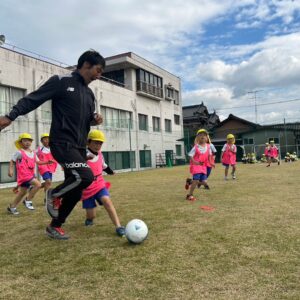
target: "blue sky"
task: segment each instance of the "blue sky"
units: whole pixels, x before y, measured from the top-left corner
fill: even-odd
[[[73,65],[80,53],[89,48],[97,49],[105,56],[132,51],[182,77],[183,87],[182,96],[184,105],[195,104],[204,102],[210,110],[215,109],[222,119],[230,113],[255,121],[253,107],[227,110],[231,107],[252,105],[254,101],[248,91],[261,90],[257,94],[257,104],[278,101],[296,99],[300,93],[299,83],[300,71],[300,1],[282,0],[241,0],[237,1],[229,0],[166,0],[142,2],[135,0],[127,0],[111,1],[107,0],[81,1],[77,0],[53,1],[38,1],[28,0],[21,5],[18,0],[3,0],[0,4],[1,34],[5,34],[9,43],[25,48]],[[283,118],[292,121],[300,120],[300,101],[258,107],[258,122],[265,123],[282,122]]]

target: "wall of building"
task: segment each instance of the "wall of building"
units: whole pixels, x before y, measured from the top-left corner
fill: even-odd
[[[164,99],[160,101],[137,95],[135,90],[136,82],[136,74],[134,69],[127,69],[125,73],[127,88],[123,88],[103,81],[97,80],[90,85],[95,94],[97,100],[96,105],[96,110],[101,113],[101,106],[105,106],[132,112],[133,120],[133,128],[123,129],[110,128],[106,126],[98,126],[98,128],[104,131],[107,137],[107,141],[103,147],[103,151],[129,151],[131,150],[136,152],[136,170],[140,169],[139,156],[139,150],[151,150],[152,160],[152,167],[155,167],[155,154],[170,150],[176,151],[175,145],[179,144],[183,146],[183,142],[175,142],[183,136],[181,105],[176,105],[172,102]],[[26,94],[31,92],[44,83],[47,79],[56,74],[61,75],[68,74],[70,71],[63,68],[4,48],[0,48],[0,85],[23,89]],[[51,120],[46,118],[45,114],[49,113],[50,102],[48,102],[26,116],[19,117],[11,126],[1,132],[0,137],[0,163],[7,162],[11,159],[11,155],[16,150],[13,143],[23,131],[33,134],[34,140],[32,148],[36,148],[39,142],[40,135],[45,132],[49,132]],[[143,59],[140,58],[141,67],[146,68],[154,68],[165,76],[164,81],[171,81],[175,88],[180,86],[180,82],[179,78],[157,67],[143,65]],[[148,120],[149,128],[148,132],[140,131],[138,125],[138,113],[148,114]],[[152,127],[152,116],[159,116],[161,119],[161,133],[153,132]],[[172,132],[167,134],[164,130],[164,118],[172,119]],[[61,169],[59,168],[54,180],[61,180],[63,176]],[[174,125],[174,114],[180,115],[180,125]]]
[[[245,132],[251,130],[252,128],[251,126],[236,120],[229,120],[229,121],[225,123],[220,127],[216,128],[214,131],[214,138],[218,139],[219,138],[226,138],[226,135],[230,133],[234,134],[239,133]]]
[[[270,129],[266,129],[264,130],[259,130],[255,132],[245,133],[242,136],[243,139],[247,139],[252,138],[254,139],[254,146],[249,146],[251,145],[246,146],[246,152],[252,152],[254,151],[250,149],[256,149],[256,151],[258,155],[262,154],[265,147],[265,143],[270,141],[269,140],[269,139],[274,138],[278,139],[281,150],[281,151],[284,155],[287,152],[292,152],[297,151],[295,143],[295,136],[293,131],[286,130],[286,136],[284,130]]]

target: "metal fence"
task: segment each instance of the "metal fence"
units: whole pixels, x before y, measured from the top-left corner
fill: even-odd
[[[278,147],[279,152],[279,156],[282,160],[286,155],[288,153],[290,153],[291,154],[295,152],[298,157],[300,153],[300,144],[288,145],[282,145],[276,144],[277,149]],[[255,153],[257,158],[260,159],[264,153],[266,146],[265,144],[260,144],[262,145],[252,145],[251,147],[247,146],[244,146],[246,155],[248,153]]]

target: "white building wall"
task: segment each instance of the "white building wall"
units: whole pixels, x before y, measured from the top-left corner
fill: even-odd
[[[139,154],[139,150],[151,150],[152,160],[152,167],[155,167],[155,153],[162,153],[166,150],[173,150],[175,154],[175,144],[182,145],[183,150],[183,142],[175,142],[183,136],[182,117],[182,112],[181,105],[176,105],[171,101],[163,99],[161,101],[155,100],[136,94],[136,73],[134,68],[130,68],[125,70],[126,89],[103,81],[95,81],[90,86],[94,92],[97,100],[96,107],[96,111],[101,112],[100,105],[132,112],[133,122],[133,129],[115,129],[101,126],[97,127],[105,132],[107,140],[103,147],[103,151],[130,151],[130,136],[131,138],[131,150],[136,152],[136,169],[140,169]],[[0,85],[24,89],[26,94],[31,92],[40,86],[49,78],[54,75],[59,75],[68,74],[70,71],[63,68],[4,48],[0,48]],[[8,162],[11,158],[12,153],[16,150],[14,146],[14,142],[22,132],[30,132],[34,138],[33,148],[37,147],[40,135],[45,132],[49,132],[51,120],[44,120],[42,110],[46,109],[44,104],[36,110],[25,116],[20,117],[9,127],[1,132],[0,137],[0,162]],[[163,77],[164,83],[171,83],[173,87],[180,91],[180,79],[134,54],[132,55],[131,62],[137,64],[142,68],[154,73],[159,76]],[[138,115],[139,113],[148,115],[148,119],[149,131],[145,132],[139,130],[138,123]],[[161,132],[153,132],[152,125],[152,116],[161,117]],[[164,127],[164,119],[170,119],[172,122],[172,133],[165,132]],[[55,180],[60,180],[64,177],[60,167],[54,179]],[[174,114],[180,115],[180,125],[174,125]],[[7,186],[7,184],[0,184],[0,187]]]

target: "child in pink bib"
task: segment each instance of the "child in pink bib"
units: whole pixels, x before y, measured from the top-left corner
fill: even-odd
[[[85,224],[86,226],[93,225],[93,221],[96,216],[96,207],[98,202],[98,205],[103,205],[116,229],[116,234],[120,236],[125,236],[125,228],[121,225],[115,208],[110,197],[106,182],[105,181],[102,174],[104,170],[107,174],[114,175],[113,170],[106,164],[103,156],[101,152],[102,145],[105,140],[104,134],[99,130],[91,130],[88,136],[87,163],[91,169],[94,175],[94,180],[91,185],[84,190],[82,194],[82,205],[86,212],[86,219]]]
[[[43,146],[39,146],[36,152],[38,157],[41,162],[49,162],[43,165],[38,165],[38,170],[44,181],[42,184],[42,188],[43,187],[45,192],[50,188],[52,183],[53,175],[55,173],[57,166],[58,165],[51,152],[49,146],[49,134],[45,133],[41,135],[41,142]],[[49,164],[50,161],[51,162],[53,163]]]
[[[236,156],[237,148],[235,144],[235,138],[233,134],[228,134],[227,137],[227,143],[223,146],[222,151],[222,163],[224,167],[225,165],[225,180],[228,180],[228,173],[230,165],[232,167],[232,171],[231,176],[232,174],[232,179],[236,179],[236,174],[235,176],[236,170]]]
[[[30,149],[33,140],[30,134],[26,133],[22,133],[19,137],[15,144],[18,150],[13,156],[10,162],[8,176],[11,177],[13,176],[14,164],[16,165],[17,177],[18,191],[16,196],[13,202],[7,208],[8,212],[14,215],[18,215],[19,213],[16,208],[21,201],[23,201],[23,203],[28,210],[34,210],[32,201],[35,195],[40,188],[41,184],[35,177],[35,168],[36,164],[45,164],[45,162],[40,162],[36,155],[36,153]],[[24,200],[22,200],[26,195],[28,191],[27,197]]]
[[[275,144],[274,140],[271,140],[269,145],[267,149],[268,149],[267,162],[268,162],[267,167],[270,167],[271,163],[278,163],[276,164],[280,165],[279,151],[276,145]]]
[[[186,197],[186,199],[192,201],[197,199],[192,195],[195,189],[198,184],[208,187],[207,182],[207,166],[209,166],[209,161],[211,154],[211,148],[209,143],[208,145],[208,132],[204,129],[200,129],[202,130],[198,130],[197,135],[195,141],[195,145],[189,153],[190,161],[190,172],[192,175],[192,180],[189,193]]]

